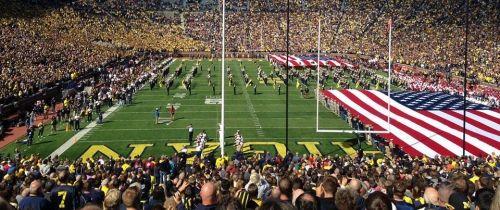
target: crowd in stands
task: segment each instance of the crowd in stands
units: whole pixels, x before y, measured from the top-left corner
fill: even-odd
[[[363,209],[372,210],[443,209],[466,210],[470,209],[493,210],[500,208],[500,160],[498,155],[492,154],[486,157],[411,157],[389,151],[386,156],[377,156],[358,154],[354,156],[294,154],[290,152],[284,157],[266,152],[254,155],[237,152],[231,157],[216,157],[213,153],[200,157],[188,153],[184,149],[170,156],[165,155],[143,158],[137,157],[110,159],[101,156],[94,159],[63,160],[57,157],[42,158],[34,154],[24,154],[17,150],[15,154],[2,157],[0,167],[0,209],[166,209],[170,210],[205,209],[313,210],[344,210]],[[188,163],[187,159],[193,156],[193,163]]]
[[[316,50],[318,16],[322,19],[321,49],[326,52],[333,52],[366,55],[387,61],[388,28],[387,23],[391,17],[393,32],[393,60],[398,63],[407,64],[437,71],[445,69],[457,75],[463,75],[465,28],[464,2],[448,1],[441,2],[421,1],[370,2],[356,1],[330,1],[326,4],[319,0],[291,1],[290,28],[290,46],[292,53],[302,53]],[[226,49],[230,51],[250,51],[254,50],[271,51],[284,51],[286,47],[286,2],[276,1],[258,1],[254,2],[240,1],[230,1],[226,20]],[[498,36],[494,35],[498,28],[495,1],[476,1],[470,4],[470,21],[471,25],[469,35],[469,78],[498,85],[500,65],[496,60],[498,56]],[[189,13],[187,35],[202,40],[208,38],[214,48],[220,48],[220,11],[215,9],[196,13]]]
[[[193,51],[218,52],[220,48],[221,1],[212,0],[196,1],[94,1],[82,0],[65,2],[39,1],[16,1],[3,2],[0,11],[0,99],[4,101],[12,101],[37,92],[44,88],[53,86],[59,81],[67,79],[73,74],[82,74],[114,59],[130,55],[139,50]],[[292,53],[310,52],[316,50],[317,22],[320,17],[322,24],[321,49],[326,52],[369,56],[383,62],[387,61],[387,19],[392,18],[393,38],[393,60],[398,63],[421,67],[434,71],[439,71],[458,76],[463,75],[464,16],[465,7],[462,1],[401,1],[371,2],[334,0],[326,4],[321,0],[290,1],[290,48]],[[257,1],[238,0],[227,2],[226,33],[226,50],[239,52],[260,51],[284,51],[286,47],[286,2],[273,0]],[[498,86],[500,79],[498,56],[498,21],[497,8],[493,0],[481,0],[470,3],[469,62],[468,77],[472,80]]]
[[[135,49],[201,51],[219,50],[221,39],[220,32],[221,14],[218,1],[168,1],[164,2],[148,1],[94,1],[80,0],[67,3],[13,1],[2,6],[0,34],[2,38],[0,66],[1,71],[0,98],[27,96],[59,80],[68,78],[71,73],[82,73],[114,58],[130,55]],[[448,1],[443,2],[413,1],[380,2],[340,1],[329,2],[328,6],[319,0],[291,1],[290,51],[298,53],[309,52],[316,48],[317,19],[321,16],[322,26],[322,49],[326,52],[347,53],[371,56],[378,59],[387,60],[387,19],[393,18],[393,61],[434,70],[454,71],[454,75],[462,75],[464,31],[464,6],[462,2]],[[230,51],[285,51],[286,4],[278,0],[250,1],[240,0],[227,3],[226,49]],[[499,77],[498,47],[495,32],[498,28],[494,1],[485,0],[470,3],[471,25],[469,36],[470,78],[498,85]],[[43,82],[32,75],[42,72]]]
[[[355,157],[288,154],[284,157],[268,153],[246,156],[238,152],[232,157],[194,157],[193,164],[187,164],[187,158],[193,156],[182,151],[171,156],[122,158],[114,160],[102,158],[69,161],[55,157],[43,158],[33,154],[23,154],[19,151],[12,155],[0,157],[0,209],[192,209],[337,209],[341,210],[362,209],[500,209],[500,159],[496,153],[484,158],[468,157],[410,157],[389,146],[386,156],[378,157],[359,154]],[[28,1],[0,1],[0,103],[11,102],[96,69],[104,71],[97,85],[94,79],[82,80],[80,85],[94,87],[90,93],[79,88],[75,94],[63,99],[63,108],[52,121],[57,125],[61,121],[66,122],[69,128],[78,129],[76,122],[93,113],[99,115],[101,104],[111,105],[113,100],[123,103],[132,100],[131,93],[152,75],[148,71],[152,63],[160,58],[148,54],[137,56],[138,51],[218,51],[220,47],[221,14],[219,1],[187,1],[183,4],[154,1]],[[317,19],[322,19],[322,47],[325,52],[362,55],[387,61],[387,19],[393,18],[393,61],[456,76],[463,76],[463,46],[465,38],[464,14],[465,8],[462,1],[401,0],[397,1],[353,1],[291,0],[290,48],[293,53],[312,52],[316,47]],[[226,23],[226,46],[228,51],[284,51],[286,47],[286,2],[278,0],[248,1],[228,1]],[[498,87],[500,80],[500,70],[498,38],[498,2],[491,0],[480,0],[470,2],[469,63],[468,79]],[[443,90],[458,93],[462,90],[457,82],[415,72],[403,72],[396,75],[397,82],[415,90]],[[470,95],[478,100],[495,98],[498,107],[498,90],[488,86],[473,86]],[[39,102],[37,110],[26,115],[28,131],[34,133],[33,116],[45,114],[46,107],[54,106],[53,101]],[[348,119],[348,115],[339,110],[339,115]]]
[[[4,104],[35,93],[42,89],[54,86],[58,82],[70,79],[72,75],[82,75],[89,71],[101,67],[108,62],[131,55],[143,50],[154,51],[166,50],[170,52],[174,49],[189,50],[195,47],[201,48],[201,42],[183,37],[179,26],[169,19],[155,16],[143,11],[127,7],[119,1],[115,1],[97,6],[95,1],[81,2],[75,2],[67,4],[50,1],[10,1],[1,3],[0,15],[0,102]]]
[[[438,75],[419,72],[413,72],[409,71],[403,72],[403,71],[395,74],[393,82],[407,88],[408,90],[417,91],[442,92],[446,92],[453,95],[459,95],[463,96],[463,81],[449,79]],[[476,103],[484,104],[495,108],[500,107],[500,92],[496,89],[489,86],[473,84],[467,84],[467,99]]]

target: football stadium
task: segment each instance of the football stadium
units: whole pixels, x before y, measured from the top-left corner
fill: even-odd
[[[30,0],[1,0],[0,6],[0,209],[11,210],[79,209],[252,210],[384,210],[451,209],[500,210],[500,2],[492,0],[437,1],[427,0],[368,1],[348,0],[98,0]]]

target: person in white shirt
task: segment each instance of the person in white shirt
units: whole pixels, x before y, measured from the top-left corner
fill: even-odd
[[[188,128],[188,139],[191,146],[193,142],[193,137],[194,129],[192,125],[193,124],[189,124],[187,128]]]

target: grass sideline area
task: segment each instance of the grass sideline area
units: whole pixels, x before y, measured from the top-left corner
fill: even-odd
[[[188,143],[187,125],[193,124],[195,136],[205,128],[210,139],[203,153],[214,151],[218,155],[217,127],[220,120],[220,105],[206,104],[206,99],[220,97],[221,91],[220,60],[209,60],[177,59],[170,67],[170,75],[180,65],[186,66],[181,76],[176,79],[168,96],[164,87],[150,90],[148,85],[138,92],[132,105],[124,105],[104,120],[104,124],[96,126],[90,132],[64,152],[61,156],[70,159],[104,156],[115,158],[119,156],[139,156],[143,157],[174,153]],[[245,139],[244,153],[251,154],[255,152],[270,151],[271,153],[282,152],[285,141],[285,86],[281,83],[281,95],[278,94],[278,88],[273,87],[272,82],[267,86],[257,81],[257,69],[258,65],[268,75],[273,68],[269,62],[264,60],[229,60],[225,63],[232,71],[236,88],[236,96],[226,80],[225,97],[225,132],[226,140],[225,150],[230,156],[235,151],[233,135],[239,128]],[[312,90],[307,98],[303,98],[295,85],[295,81],[291,81],[289,88],[289,150],[300,153],[317,152],[326,155],[353,153],[351,146],[357,144],[356,136],[349,133],[316,133],[316,101]],[[59,132],[40,141],[36,138],[33,146],[29,148],[23,144],[11,144],[0,151],[3,155],[13,154],[15,148],[19,148],[24,154],[39,153],[43,156],[49,155],[77,132]],[[323,129],[349,129],[348,124],[320,105],[319,126]],[[181,81],[197,62],[203,69],[193,78],[192,94],[183,88]],[[244,66],[251,79],[257,84],[257,94],[254,94],[253,87],[246,87],[240,69],[240,63]],[[211,77],[216,87],[216,97],[212,96],[212,89],[207,83],[208,68],[215,64],[215,72],[212,67]],[[177,106],[176,119],[171,123],[166,107],[168,103]],[[153,111],[160,106],[162,123],[157,126],[154,122]],[[375,150],[363,142],[362,147],[366,150]],[[315,82],[310,81],[310,90],[314,89]],[[46,127],[46,134],[51,131]]]

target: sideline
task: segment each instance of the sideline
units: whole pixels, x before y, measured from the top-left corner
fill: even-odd
[[[88,124],[85,128],[80,131],[70,138],[63,144],[50,154],[51,159],[52,158],[57,155],[58,157],[62,154],[86,135],[94,128],[97,126],[97,119]],[[115,103],[115,105],[107,110],[103,115],[103,121],[110,115],[114,113],[118,108],[122,107],[122,106]],[[177,60],[173,59],[168,66],[169,66]],[[144,88],[145,84],[138,89],[140,90]]]
[[[7,146],[14,143],[19,140],[26,136],[26,128],[24,125],[19,127],[15,126],[16,125],[12,125],[9,127],[4,129],[7,129],[4,134],[3,138],[4,139],[0,138],[0,149],[2,149]],[[51,126],[47,124],[49,124],[52,116],[55,116],[56,112],[52,112],[50,111],[47,119],[43,119],[43,116],[37,116],[35,121],[35,125],[38,125],[38,123],[42,122],[47,126]],[[56,110],[58,110],[62,109],[62,103],[57,103],[56,106]],[[49,130],[50,132],[50,127]]]
[[[56,155],[59,156],[72,146],[88,133],[94,128],[97,126],[97,119],[88,124],[85,128],[80,131],[70,138],[63,144],[50,154],[51,159],[52,158],[56,156]],[[108,109],[103,115],[103,121],[120,107],[120,105],[116,104],[115,105]]]

